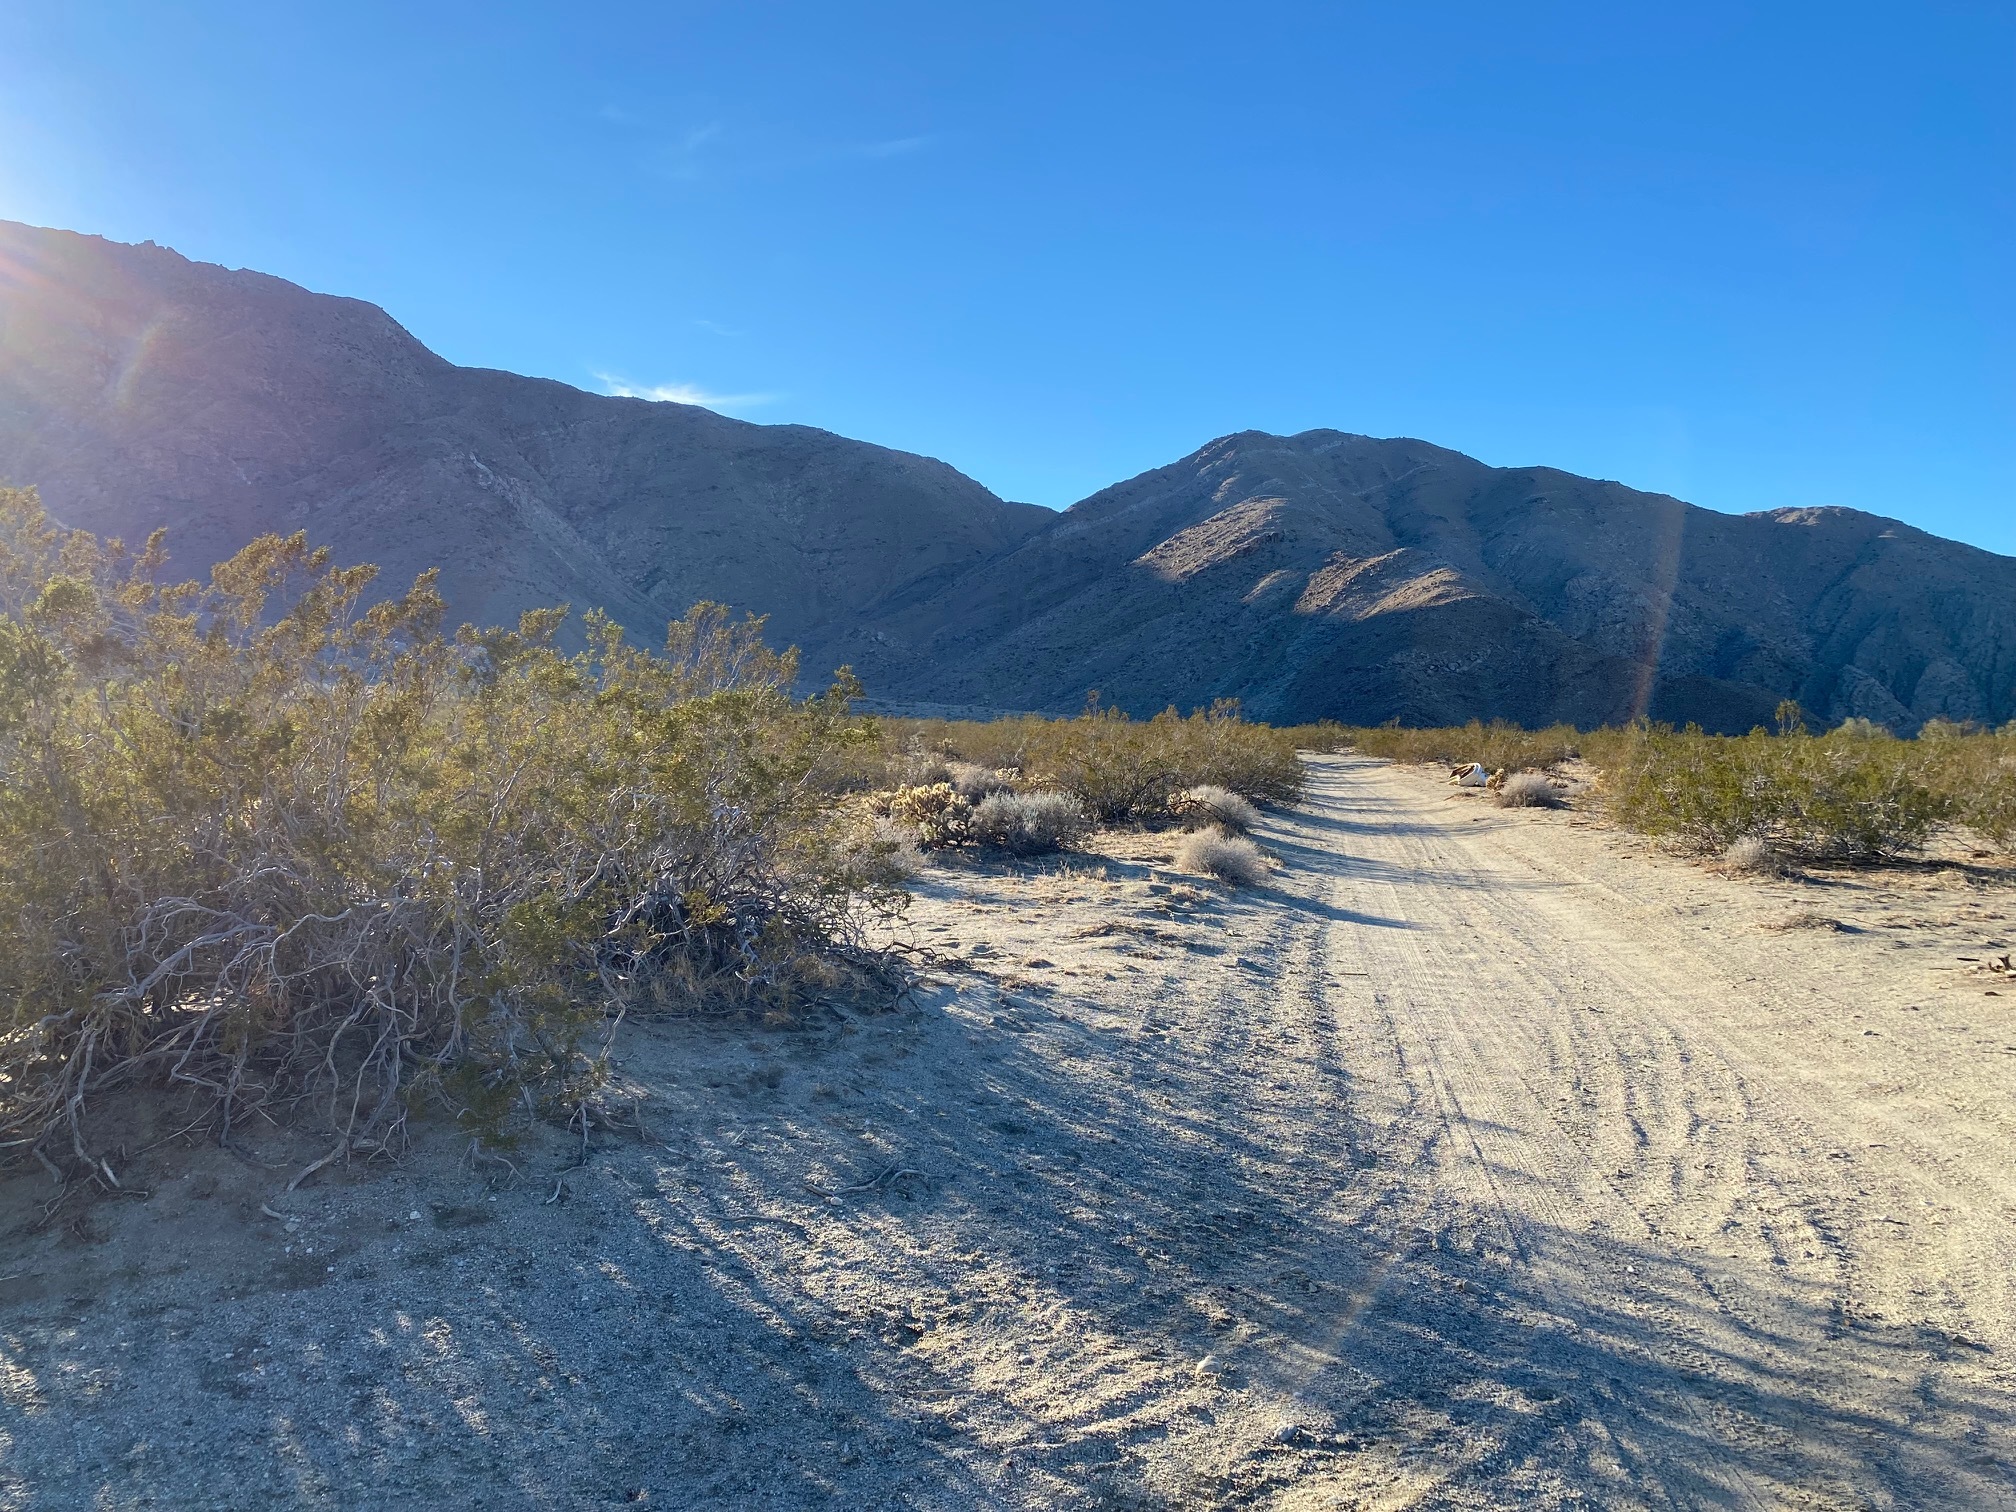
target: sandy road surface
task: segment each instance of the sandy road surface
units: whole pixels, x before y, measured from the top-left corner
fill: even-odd
[[[2007,944],[2016,897],[1959,871],[1898,882],[1738,883],[1655,857],[1566,815],[1485,810],[1407,772],[1338,757],[1317,763],[1310,802],[1267,823],[1276,882],[1239,895],[1167,874],[1168,837],[1121,837],[1060,867],[934,869],[909,927],[942,961],[903,1012],[782,1032],[640,1026],[621,1050],[642,1125],[596,1129],[588,1150],[553,1133],[511,1152],[516,1175],[440,1135],[406,1165],[275,1196],[298,1153],[276,1134],[266,1165],[169,1147],[134,1162],[146,1200],[103,1204],[30,1230],[49,1189],[17,1180],[0,1191],[0,1507],[1549,1507],[2016,1507],[2016,994],[1959,957]]]

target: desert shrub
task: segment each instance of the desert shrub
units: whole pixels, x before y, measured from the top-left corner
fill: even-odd
[[[2005,847],[2016,842],[2016,739],[2005,733],[1986,742],[1953,765],[1960,819],[1983,839]]]
[[[1670,837],[1703,854],[1721,852],[1742,838],[1755,837],[1783,854],[1821,859],[1866,860],[1902,853],[1922,845],[1939,824],[1955,816],[1962,806],[1953,794],[1921,779],[1917,750],[1912,743],[1855,732],[1818,737],[1752,735],[1730,738],[1646,726],[1618,742],[1604,771],[1603,788],[1615,816],[1630,827]]]
[[[919,844],[930,849],[960,844],[968,838],[972,805],[947,782],[902,787],[874,794],[869,799],[871,813],[887,818],[911,832]]]
[[[1268,873],[1265,857],[1251,840],[1212,827],[1186,833],[1176,847],[1175,864],[1180,869],[1197,875],[1208,875],[1234,885],[1252,885],[1263,881]]]
[[[891,818],[869,814],[852,837],[848,848],[851,867],[872,885],[900,886],[918,877],[924,870],[926,859],[917,831]]]
[[[600,1075],[591,1036],[623,1011],[777,1011],[882,967],[860,944],[866,911],[898,902],[857,866],[822,774],[872,729],[849,713],[851,684],[807,701],[794,698],[795,659],[764,647],[760,625],[705,604],[672,627],[662,654],[628,647],[608,620],[590,616],[587,651],[565,656],[553,644],[563,611],[529,613],[516,628],[445,635],[431,574],[397,598],[363,608],[372,568],[337,568],[300,538],[258,540],[199,584],[161,584],[159,540],[136,558],[50,523],[29,491],[0,491],[0,1140],[99,1170],[87,1125],[100,1100],[141,1082],[184,1089],[227,1131],[262,1104],[325,1117],[350,1149],[386,1146],[416,1103],[439,1100],[492,1120],[513,1104],[578,1100]]]
[[[1523,771],[1508,775],[1496,794],[1495,801],[1499,807],[1514,808],[1542,808],[1557,809],[1565,806],[1565,799],[1542,772]]]
[[[1059,850],[1080,838],[1092,827],[1082,802],[1075,794],[1050,791],[1019,793],[996,791],[985,798],[974,808],[968,829],[973,840],[1024,856]]]
[[[1179,796],[1176,807],[1180,817],[1214,825],[1232,833],[1247,833],[1260,823],[1260,815],[1254,805],[1242,796],[1223,787],[1211,784],[1203,784],[1188,789]]]
[[[1916,737],[1921,742],[1964,739],[1982,733],[1979,727],[1967,722],[1953,720],[1942,717],[1935,717],[1925,721],[1918,730]]]
[[[1482,722],[1474,720],[1463,726],[1421,729],[1403,728],[1396,724],[1350,729],[1350,743],[1363,754],[1396,761],[1452,765],[1475,760],[1490,770],[1545,769],[1578,755],[1584,737],[1571,726],[1557,726],[1532,732],[1503,721]]]
[[[1942,729],[1929,724],[1916,741],[1902,744],[1913,750],[1913,765],[1921,780],[1953,801],[1955,821],[1967,827],[1981,841],[2005,847],[2016,841],[2016,726],[1991,733],[1969,732],[1950,725]]]
[[[1012,770],[990,768],[974,762],[953,760],[946,763],[946,780],[958,795],[976,806],[991,795],[1015,791],[1016,775]]]

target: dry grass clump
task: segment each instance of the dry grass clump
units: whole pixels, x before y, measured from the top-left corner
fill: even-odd
[[[1495,794],[1495,803],[1502,808],[1534,808],[1557,809],[1567,806],[1565,798],[1543,772],[1524,771],[1510,774]]]
[[[1050,791],[1019,793],[998,791],[983,799],[974,809],[967,828],[973,841],[1023,855],[1041,854],[1059,850],[1082,838],[1092,827],[1082,801],[1074,794]]]
[[[1248,833],[1260,823],[1260,812],[1246,798],[1223,787],[1211,784],[1203,784],[1190,788],[1179,796],[1176,809],[1182,817],[1216,825],[1232,833]]]
[[[1721,869],[1733,875],[1782,876],[1789,870],[1788,862],[1765,837],[1757,835],[1738,836],[1718,858]]]
[[[866,912],[901,902],[865,870],[828,790],[831,773],[871,732],[849,712],[851,683],[809,701],[792,696],[796,660],[764,647],[759,624],[704,604],[672,627],[661,654],[629,648],[606,618],[589,617],[587,651],[565,656],[554,644],[564,611],[528,613],[516,629],[444,634],[431,573],[403,596],[363,609],[373,568],[336,568],[299,538],[258,540],[199,584],[159,584],[159,540],[136,559],[49,521],[31,491],[0,490],[0,1143],[91,1173],[106,1169],[89,1130],[98,1103],[143,1082],[187,1091],[225,1132],[263,1107],[326,1120],[345,1151],[386,1148],[412,1108],[435,1101],[492,1128],[513,1106],[571,1106],[600,1078],[595,1031],[625,1011],[778,1011],[884,968],[861,944]]]
[[[1786,932],[1809,929],[1833,932],[1848,932],[1847,927],[1840,920],[1809,909],[1796,911],[1780,918],[1763,922],[1760,927],[1771,932]]]
[[[1176,847],[1175,864],[1180,869],[1195,874],[1211,876],[1233,885],[1255,885],[1266,879],[1268,868],[1263,854],[1251,840],[1212,827],[1186,833]]]

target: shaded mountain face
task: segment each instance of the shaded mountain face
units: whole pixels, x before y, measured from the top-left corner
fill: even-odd
[[[437,563],[452,616],[484,623],[513,621],[522,609],[553,603],[603,607],[647,644],[701,597],[772,616],[773,639],[805,644],[809,671],[827,670],[826,644],[876,600],[929,585],[1004,552],[1053,517],[1050,511],[1005,502],[945,464],[803,427],[749,425],[700,408],[592,395],[558,383],[454,366],[430,352],[376,306],[317,294],[264,275],[191,262],[167,250],[0,222],[0,481],[39,485],[48,508],[66,523],[134,541],[166,525],[175,570],[194,576],[262,532],[304,530],[343,562],[376,562],[394,590]]]
[[[1932,716],[2002,722],[2016,717],[2016,562],[1851,510],[1798,510],[1734,517],[1544,468],[1497,469],[1427,443],[1315,431],[1289,437],[1244,432],[1095,495],[1062,514],[1005,502],[944,464],[797,426],[755,426],[693,407],[596,396],[557,383],[450,365],[375,307],[142,247],[0,222],[0,481],[37,484],[59,519],[132,541],[165,524],[176,568],[193,575],[262,532],[304,530],[346,562],[377,562],[390,589],[437,564],[455,617],[494,624],[550,602],[602,607],[647,643],[701,597],[772,616],[773,640],[799,642],[813,674],[850,660],[884,699],[1073,711],[1091,688],[1136,713],[1236,696],[1264,719],[1442,724],[1476,717],[1593,724],[1640,714],[1744,731],[1790,696],[1829,722],[1857,714],[1907,729]]]
[[[1544,468],[1500,469],[1416,440],[1383,440],[1324,430],[1287,437],[1243,432],[1082,501],[1045,529],[934,593],[885,609],[849,649],[875,685],[916,699],[1062,710],[1079,706],[1088,688],[1137,713],[1235,695],[1265,719],[1444,724],[1477,717],[1590,725],[1644,715],[1736,732],[1767,722],[1785,696],[1831,722],[1856,714],[1907,729],[1932,716],[2000,722],[2016,716],[2016,561],[1928,535],[1897,522],[1843,509],[1787,510],[1737,517]]]

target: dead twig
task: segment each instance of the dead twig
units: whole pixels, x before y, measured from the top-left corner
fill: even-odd
[[[878,1188],[888,1183],[906,1178],[925,1179],[922,1172],[893,1163],[877,1175],[865,1181],[829,1190],[808,1180],[804,1183],[807,1188],[822,1196],[837,1200],[841,1196],[860,1193]]]
[[[58,1195],[42,1209],[43,1216],[32,1226],[31,1231],[39,1230],[46,1226],[66,1201],[75,1189],[67,1186]]]
[[[339,1141],[331,1150],[299,1171],[288,1184],[283,1195],[290,1194],[310,1176],[346,1153],[349,1147],[348,1139]]]

